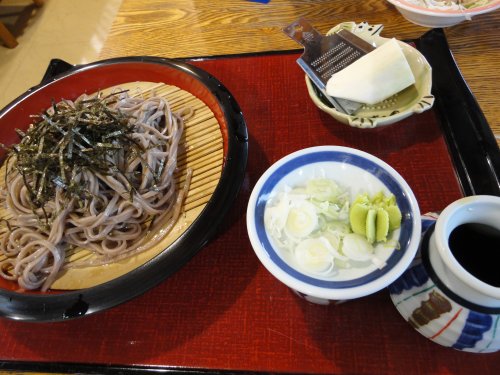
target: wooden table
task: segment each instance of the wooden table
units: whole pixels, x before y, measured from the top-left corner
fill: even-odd
[[[383,36],[405,39],[417,38],[429,29],[412,24],[404,19],[392,5],[382,0],[280,0],[262,1],[228,0],[219,1],[199,0],[124,0],[111,29],[110,34],[101,53],[102,58],[137,55],[172,57],[210,56],[253,52],[298,49],[298,45],[280,31],[283,27],[302,16],[309,20],[320,31],[325,33],[336,24],[346,21],[366,22],[384,25]],[[445,30],[451,50],[464,77],[481,108],[494,133],[500,137],[500,121],[499,117],[500,99],[500,89],[498,83],[498,62],[500,47],[500,11],[475,17],[473,22],[465,22]]]
[[[432,343],[412,331],[395,311],[385,292],[342,305],[325,307],[309,304],[297,298],[261,266],[252,252],[246,236],[243,214],[250,189],[266,167],[291,146],[305,146],[301,136],[280,126],[280,135],[260,124],[259,114],[247,113],[249,122],[267,134],[249,137],[253,142],[248,171],[240,197],[226,220],[219,237],[172,278],[144,295],[109,311],[72,322],[12,326],[6,322],[6,346],[21,347],[28,358],[37,358],[45,363],[39,367],[33,363],[10,363],[8,368],[23,371],[77,372],[88,373],[123,373],[123,363],[137,364],[133,371],[161,371],[163,366],[189,366],[197,373],[218,369],[222,373],[228,370],[261,371],[277,368],[290,372],[300,368],[316,373],[325,373],[329,367],[332,373],[466,373],[475,369],[482,373],[493,374],[500,366],[500,354],[480,356],[456,352]],[[345,21],[366,21],[372,24],[384,24],[382,35],[405,39],[417,38],[428,30],[407,22],[389,3],[379,0],[273,0],[269,2],[236,0],[124,0],[100,57],[105,58],[143,55],[172,57],[220,56],[253,52],[297,50],[298,46],[281,32],[281,28],[301,16],[307,18],[323,33],[335,24]],[[429,164],[430,175],[415,163],[405,164],[410,158],[425,162],[436,148],[446,155],[446,146],[440,137],[438,127],[430,127],[414,141],[412,130],[421,129],[422,123],[435,124],[435,115],[430,111],[408,122],[409,130],[398,133],[362,132],[345,127],[332,125],[339,134],[338,140],[348,145],[360,142],[405,173],[410,185],[415,187],[423,211],[442,207],[462,195],[457,185],[445,183],[454,179],[453,171],[449,169],[442,174]],[[498,76],[499,30],[500,12],[482,16],[446,30],[451,51],[494,132],[500,133]],[[330,119],[308,102],[304,105],[312,118],[305,131],[317,142],[332,135]],[[239,71],[230,62],[203,64],[216,75],[224,70],[228,85],[237,87],[238,77],[228,77],[228,72]],[[275,119],[268,111],[274,103],[258,103],[247,93],[240,106],[258,106],[266,120]],[[50,341],[61,348],[44,347],[23,338],[40,335],[51,332]],[[381,151],[384,143],[402,146],[406,159],[400,160],[398,146]],[[271,62],[295,66],[294,55],[284,56],[285,62],[278,59]],[[431,195],[426,195],[426,187],[431,186],[437,179],[439,186]],[[285,113],[279,113],[281,123],[293,120]],[[294,89],[303,84],[299,71],[293,74],[301,83],[293,83]],[[237,250],[240,265],[227,255]],[[81,353],[77,354],[65,346],[72,342]],[[106,358],[109,362],[93,365],[94,358]],[[241,267],[241,271],[225,274],[228,267]],[[277,90],[272,81],[259,88]],[[287,323],[286,312],[299,319]],[[391,336],[390,342],[369,335]],[[148,325],[139,321],[149,318],[158,320]],[[241,360],[231,354],[248,352]],[[84,358],[85,362],[74,365],[74,358]],[[258,149],[264,143],[269,149]],[[278,79],[287,79],[277,72]],[[407,362],[415,366],[408,370]],[[279,136],[283,143],[274,142]],[[288,328],[294,335],[287,336]]]

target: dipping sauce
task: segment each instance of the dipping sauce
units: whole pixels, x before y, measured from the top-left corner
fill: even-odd
[[[500,230],[489,225],[478,223],[465,223],[455,228],[451,233],[449,239],[449,246],[452,253],[461,266],[478,279],[486,283],[495,287],[500,287]]]

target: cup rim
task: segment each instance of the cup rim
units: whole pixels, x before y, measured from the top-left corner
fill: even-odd
[[[449,228],[450,222],[453,216],[458,212],[469,208],[475,205],[492,204],[498,207],[500,214],[500,197],[489,195],[478,195],[461,198],[455,201],[446,207],[440,214],[436,222],[436,226],[434,232],[437,248],[441,258],[446,265],[453,274],[457,278],[468,285],[484,294],[500,300],[500,287],[495,287],[482,281],[473,275],[462,266],[454,256],[451,251],[448,244],[448,238],[451,231],[459,225],[468,222],[466,221],[462,222],[450,229]]]

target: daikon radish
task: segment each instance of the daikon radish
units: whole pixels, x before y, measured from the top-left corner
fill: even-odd
[[[328,95],[371,105],[375,104],[384,100],[410,86],[415,83],[415,78],[401,48],[395,38],[391,39],[371,52],[356,61],[347,67],[332,76],[327,82],[326,91]]]

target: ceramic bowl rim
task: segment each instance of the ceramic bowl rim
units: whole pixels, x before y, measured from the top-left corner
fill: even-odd
[[[412,190],[400,174],[385,162],[374,156],[363,151],[343,146],[315,146],[296,151],[283,157],[271,165],[262,175],[254,186],[248,202],[246,219],[248,235],[253,249],[259,259],[266,269],[277,279],[292,289],[304,294],[315,297],[332,300],[342,300],[358,298],[377,292],[387,286],[395,280],[407,269],[417,252],[421,233],[420,210]],[[360,285],[338,288],[322,285],[323,286],[313,285],[293,276],[275,263],[270,254],[264,247],[257,232],[256,218],[256,210],[264,185],[277,170],[291,161],[320,152],[329,152],[342,153],[357,156],[375,164],[380,168],[387,172],[390,177],[403,191],[411,213],[412,220],[409,224],[411,231],[405,251],[396,263],[379,277]]]

